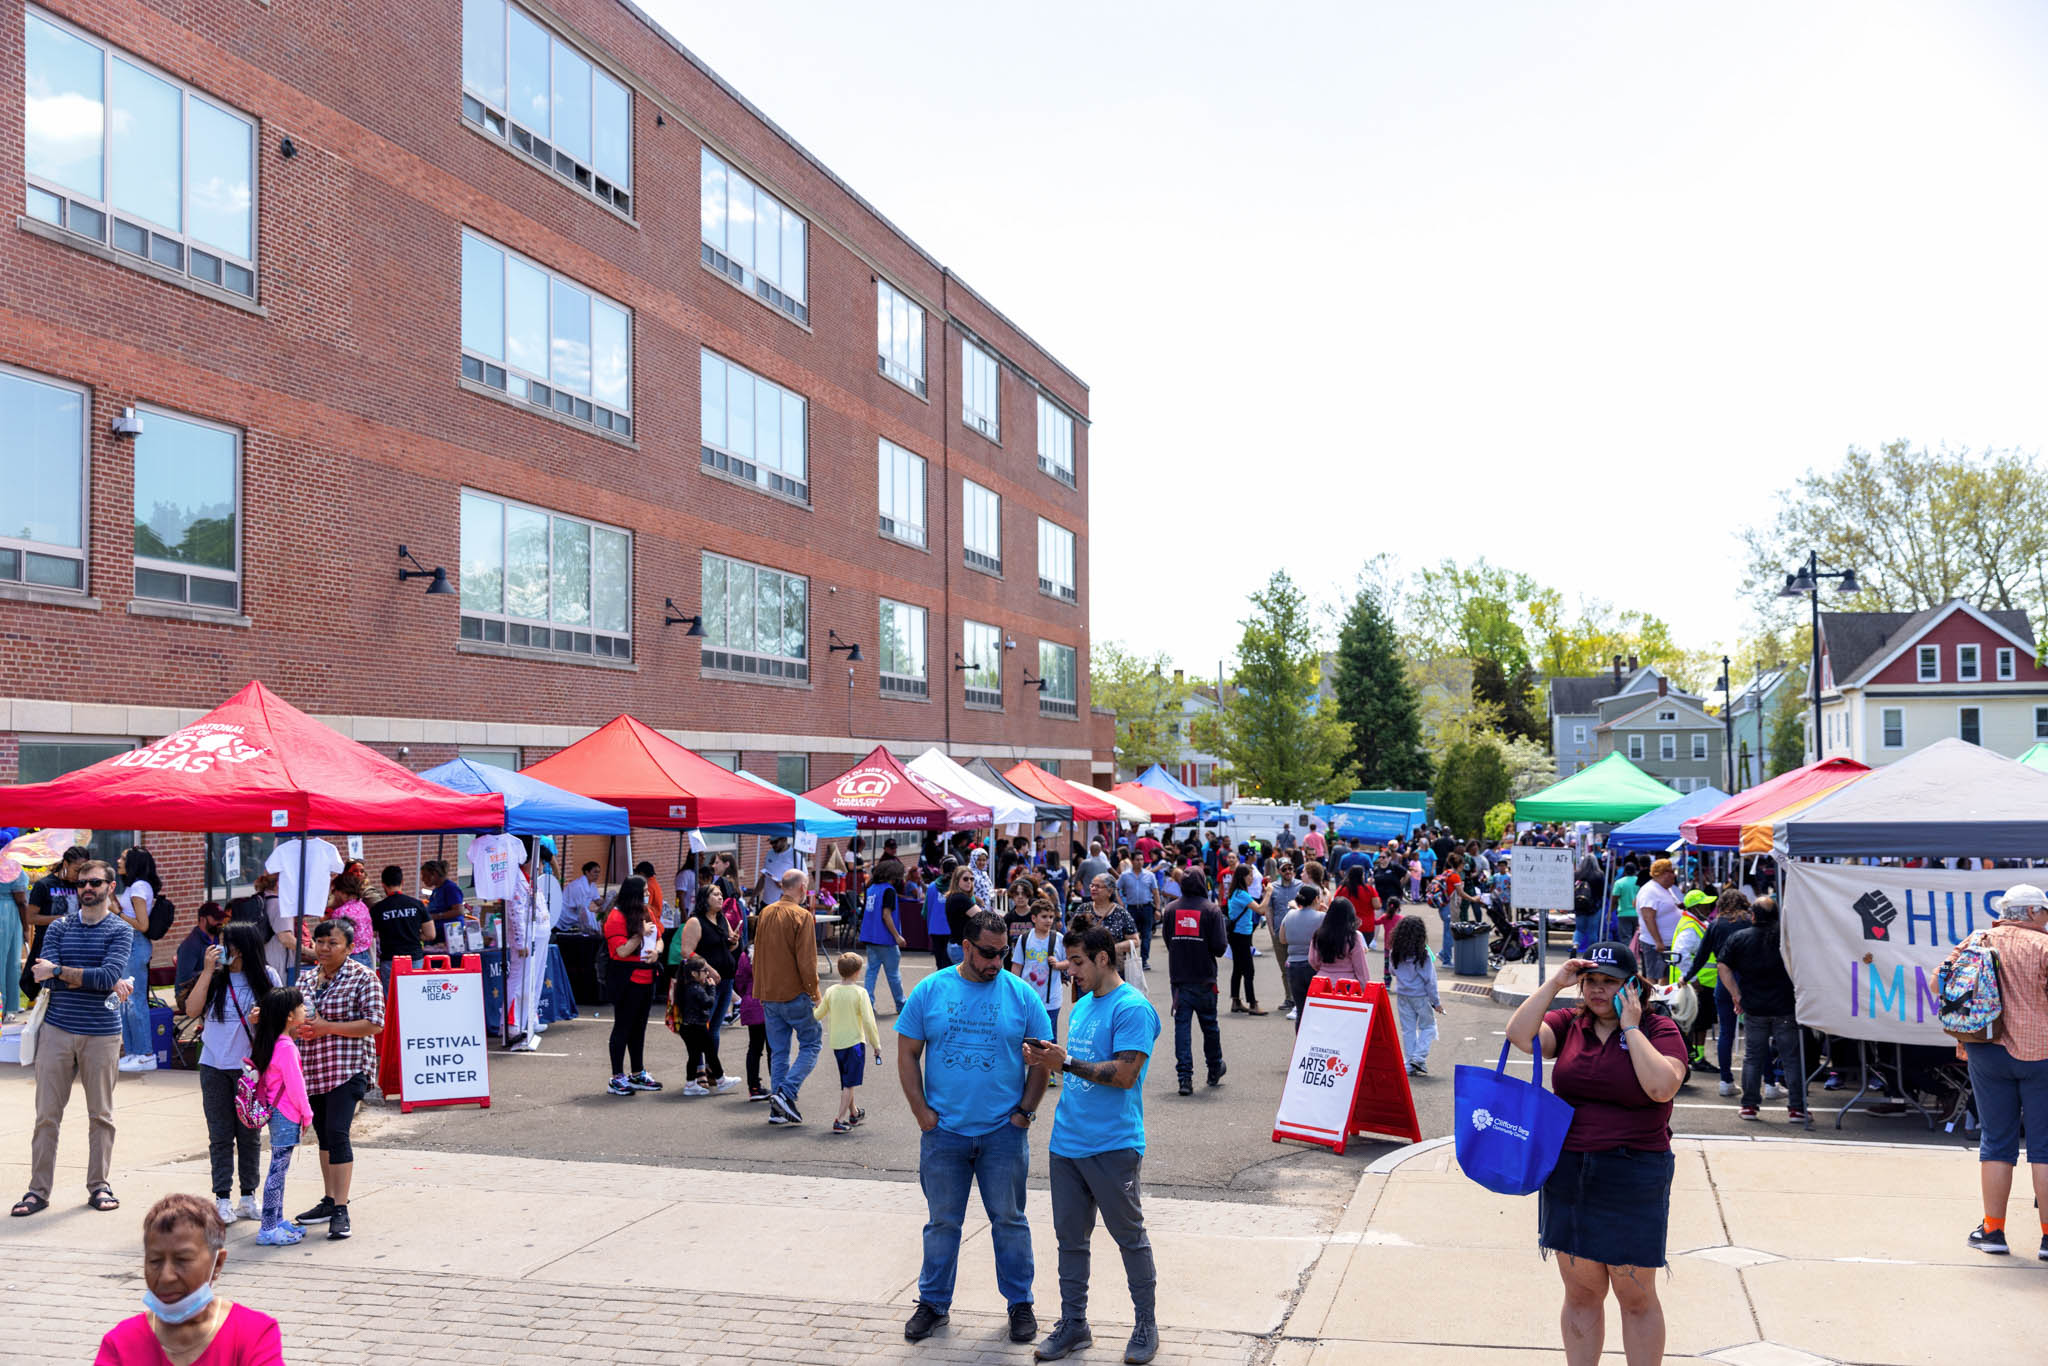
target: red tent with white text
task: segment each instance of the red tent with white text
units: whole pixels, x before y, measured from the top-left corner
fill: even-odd
[[[990,827],[994,823],[992,810],[959,796],[900,764],[885,748],[879,746],[844,773],[804,794],[807,799],[855,820],[858,827],[868,829],[958,830]]]
[[[572,745],[520,771],[524,775],[580,795],[626,809],[635,828],[670,830],[748,825],[795,825],[797,808],[790,794],[754,783],[709,760],[628,715],[621,715]]]

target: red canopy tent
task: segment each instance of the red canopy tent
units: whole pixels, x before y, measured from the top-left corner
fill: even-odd
[[[959,830],[991,827],[994,815],[988,807],[971,803],[903,766],[880,745],[846,772],[802,795],[808,799],[855,820],[858,827],[870,829]]]
[[[1114,795],[1144,809],[1150,819],[1164,825],[1190,824],[1195,822],[1198,814],[1195,807],[1179,800],[1160,790],[1133,781],[1119,784],[1110,789]]]
[[[627,810],[635,827],[670,830],[748,824],[795,824],[795,803],[786,793],[756,784],[706,759],[629,716],[623,714],[567,748],[520,771],[524,775]]]
[[[1029,761],[1021,761],[1003,774],[1005,779],[1034,799],[1071,806],[1075,821],[1116,821],[1119,811],[1092,789],[1067,782]]]
[[[467,795],[442,787],[307,716],[255,681],[219,707],[164,738],[45,783],[0,787],[0,824],[66,825],[204,834],[280,833],[337,834],[499,831],[504,825],[503,799],[499,794]]]
[[[1702,816],[1680,823],[1680,834],[1687,844],[1709,848],[1740,848],[1743,824],[1769,816],[1796,802],[1825,793],[1869,771],[1867,765],[1849,758],[1828,758],[1790,771],[1742,792]]]

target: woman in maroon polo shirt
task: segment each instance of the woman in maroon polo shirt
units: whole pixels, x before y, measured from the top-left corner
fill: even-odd
[[[1611,1288],[1621,1311],[1623,1345],[1629,1363],[1662,1361],[1665,1326],[1653,1270],[1665,1266],[1670,1187],[1674,1168],[1669,1126],[1673,1099],[1686,1077],[1686,1047],[1681,1030],[1667,1015],[1644,1008],[1644,985],[1632,950],[1617,941],[1590,945],[1584,957],[1570,959],[1514,1012],[1505,1031],[1515,1046],[1528,1053],[1540,1034],[1542,1055],[1553,1060],[1552,1088],[1575,1109],[1559,1161],[1539,1197],[1539,1243],[1557,1254],[1566,1294],[1560,1322],[1568,1366],[1596,1366],[1603,1347],[1605,1298]],[[1577,983],[1583,1003],[1574,1008],[1550,1009],[1557,992]]]

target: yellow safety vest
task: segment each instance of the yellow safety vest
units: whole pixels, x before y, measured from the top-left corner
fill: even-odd
[[[1678,932],[1682,932],[1689,926],[1701,935],[1702,943],[1697,953],[1705,955],[1704,963],[1699,966],[1694,979],[1703,987],[1711,991],[1717,986],[1718,972],[1714,956],[1706,951],[1704,944],[1705,923],[1688,910],[1683,912],[1678,923]],[[1675,962],[1670,969],[1670,981],[1675,984],[1684,976]]]

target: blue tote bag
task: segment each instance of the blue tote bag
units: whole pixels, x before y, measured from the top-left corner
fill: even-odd
[[[1543,1086],[1540,1028],[1533,1045],[1534,1083],[1526,1082],[1505,1073],[1511,1043],[1505,1041],[1496,1069],[1461,1064],[1454,1070],[1455,1148],[1460,1167],[1468,1177],[1492,1192],[1524,1196],[1540,1188],[1555,1166],[1574,1114],[1571,1105]]]

